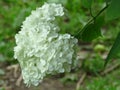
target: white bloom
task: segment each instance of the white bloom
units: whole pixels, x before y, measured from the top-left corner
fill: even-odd
[[[77,39],[68,34],[59,34],[59,27],[54,24],[53,21],[55,18],[55,16],[62,16],[64,15],[63,8],[60,4],[49,4],[45,3],[42,7],[37,9],[34,11],[32,11],[32,14],[28,17],[26,19],[23,23],[21,30],[15,37],[17,46],[14,49],[14,53],[15,51],[14,57],[19,61],[22,71],[22,73],[24,81],[25,84],[29,85],[33,84],[33,85],[37,86],[47,74],[61,73],[70,71],[72,67],[74,67],[76,63],[76,51],[74,50],[76,46],[77,42]]]

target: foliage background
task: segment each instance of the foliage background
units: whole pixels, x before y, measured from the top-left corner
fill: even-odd
[[[33,10],[37,7],[41,6],[45,2],[51,2],[62,3],[65,8],[65,10],[66,14],[62,18],[58,18],[56,22],[60,27],[61,29],[61,33],[69,33],[75,36],[79,31],[83,29],[83,28],[92,17],[91,14],[94,16],[104,7],[105,7],[105,0],[94,0],[94,2],[90,8],[91,8],[92,13],[91,13],[89,8],[89,4],[87,4],[82,0],[0,0],[0,51],[0,63],[7,63],[7,65],[12,65],[17,63],[17,60],[14,60],[13,55],[13,48],[15,45],[15,41],[14,37],[16,33],[20,30],[20,27],[22,23],[29,14],[30,14],[31,10]],[[117,16],[111,15],[110,14],[114,12],[109,12],[109,8],[108,10],[102,13],[100,17],[100,20],[99,25],[103,25],[100,27],[101,33],[101,34],[97,33],[96,39],[85,42],[90,38],[86,36],[91,33],[97,26],[94,25],[91,29],[86,30],[90,32],[85,32],[82,37],[84,38],[80,39],[82,38],[79,39],[80,53],[79,52],[80,58],[80,64],[82,63],[77,70],[68,74],[65,74],[64,77],[58,78],[64,84],[69,84],[68,82],[72,83],[76,85],[79,80],[80,72],[82,73],[86,73],[87,75],[84,81],[80,87],[80,90],[119,90],[120,88],[120,79],[119,81],[120,68],[118,67],[112,70],[113,71],[102,76],[100,73],[103,69],[104,65],[104,61],[114,42],[117,35],[120,30],[120,22],[119,18],[112,20],[113,19],[119,16],[120,16],[118,13]],[[119,57],[120,59],[120,54],[118,54],[113,60],[108,63],[108,65],[107,70],[117,64],[116,63],[120,64]],[[109,21],[105,21],[104,17],[109,17],[109,15],[110,15]],[[0,73],[4,72],[4,70],[0,69]],[[108,12],[107,14],[106,16],[106,12]],[[118,1],[119,3],[119,0],[115,0]],[[115,7],[118,8],[119,10],[119,7]],[[97,36],[101,35],[100,36],[100,37]]]

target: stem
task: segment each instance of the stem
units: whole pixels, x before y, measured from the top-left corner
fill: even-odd
[[[94,17],[97,18],[107,7],[108,9],[108,4],[106,4],[106,6]]]
[[[107,3],[106,6],[101,10],[100,11],[96,16],[93,16],[92,14],[92,19],[90,19],[86,25],[80,30],[79,31],[75,36],[76,38],[86,27],[87,26],[92,22],[95,21],[96,18],[101,15],[103,11],[107,8],[108,8],[109,5]],[[91,12],[91,8],[90,11],[91,15],[92,13]]]
[[[92,12],[92,8],[90,6],[90,14],[92,17],[93,19],[94,17],[94,16]]]

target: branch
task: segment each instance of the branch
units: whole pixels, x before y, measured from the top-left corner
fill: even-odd
[[[79,90],[81,86],[81,85],[83,82],[87,74],[85,73],[83,73],[83,74],[79,80],[76,86],[76,90]]]
[[[117,63],[109,67],[99,74],[103,75],[107,75],[106,74],[111,72],[117,68],[120,67],[120,63]]]
[[[107,3],[106,6],[101,10],[100,11],[96,16],[92,17],[92,19],[90,19],[86,25],[80,30],[79,31],[75,36],[76,38],[83,30],[84,32],[84,30],[86,27],[87,26],[92,22],[99,16],[100,16],[105,9],[108,8],[109,5]],[[91,10],[90,11],[91,13]]]

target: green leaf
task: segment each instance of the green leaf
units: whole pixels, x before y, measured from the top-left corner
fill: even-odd
[[[104,0],[107,2],[105,3],[109,3],[113,0]]]
[[[83,7],[88,8],[90,8],[92,4],[93,0],[81,0]]]
[[[101,35],[100,29],[95,26],[95,24],[89,24],[86,28],[82,34],[82,40],[87,42],[91,41]]]
[[[81,39],[84,41],[89,42],[93,40],[94,39],[99,38],[97,37],[101,36],[101,29],[100,31],[102,24],[103,26],[103,21],[104,21],[103,17],[98,17],[100,18],[96,19],[94,23],[87,25],[81,34]]]
[[[119,33],[110,51],[105,61],[105,66],[106,66],[110,59],[115,58],[120,52],[120,31]]]
[[[106,20],[108,21],[119,18],[120,16],[120,0],[112,0],[110,6],[107,8],[106,13]]]

